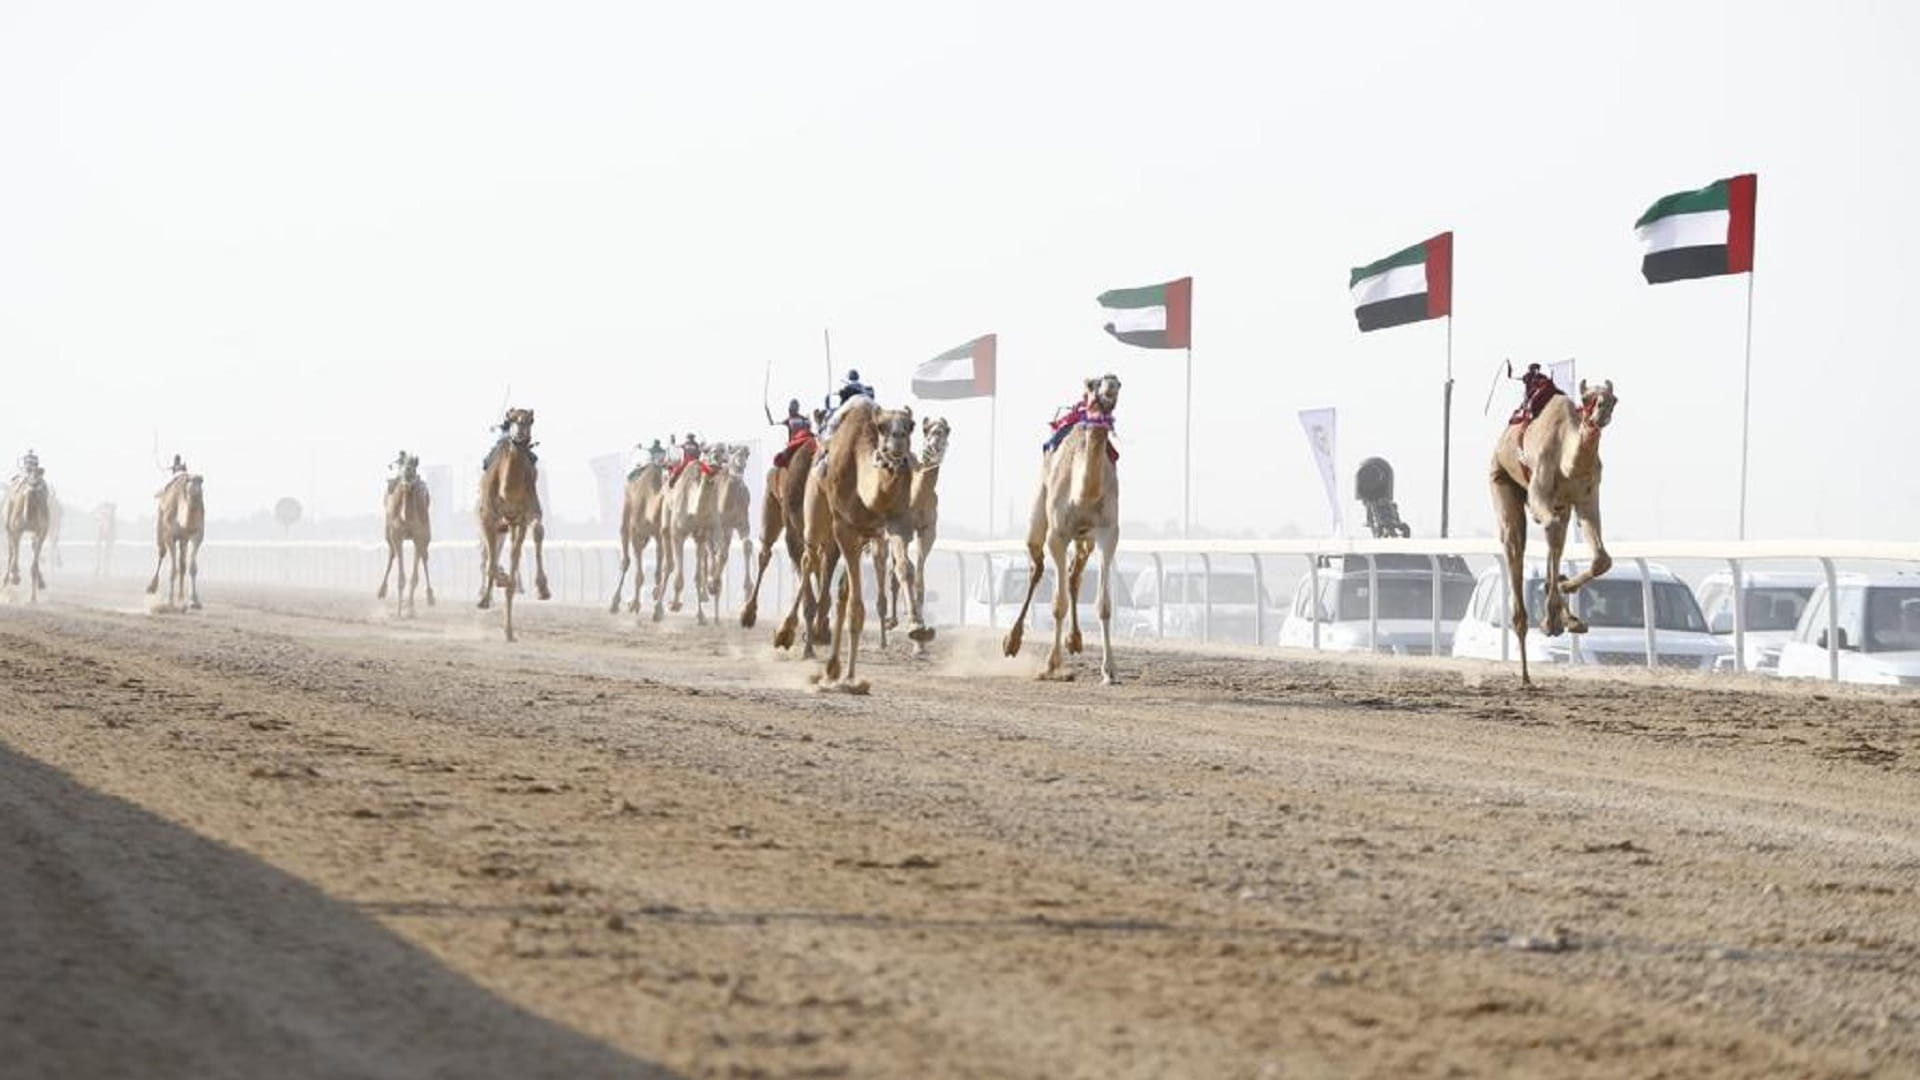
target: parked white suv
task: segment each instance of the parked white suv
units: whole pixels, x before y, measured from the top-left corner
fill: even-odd
[[[1920,686],[1920,574],[1883,572],[1875,574],[1842,574],[1837,577],[1838,660],[1841,681],[1882,685]],[[1828,636],[1830,595],[1823,581],[1810,600],[1792,637],[1780,650],[1777,673],[1785,677],[1827,678],[1829,674]]]
[[[1254,645],[1260,636],[1271,642],[1279,629],[1283,614],[1248,566],[1222,566],[1222,558],[1214,557],[1211,572],[1204,571],[1195,556],[1181,569],[1179,559],[1169,560],[1170,565],[1158,571],[1150,566],[1140,571],[1131,585],[1132,615],[1128,632],[1137,638],[1158,636]],[[1256,613],[1265,633],[1256,636]]]
[[[1803,612],[1823,577],[1811,572],[1746,571],[1741,574],[1741,606],[1745,646],[1745,671],[1774,675],[1782,647],[1792,638]],[[1710,631],[1731,646],[1733,642],[1735,598],[1732,573],[1726,570],[1707,576],[1696,590]],[[1730,652],[1720,664],[1727,669],[1733,668],[1734,655]]]
[[[1643,582],[1636,563],[1618,560],[1607,575],[1591,582],[1569,600],[1571,607],[1588,625],[1589,633],[1549,638],[1538,629],[1544,614],[1544,564],[1532,563],[1526,567],[1524,584],[1531,627],[1525,641],[1530,662],[1577,662],[1613,665],[1645,665],[1647,658]],[[1719,657],[1731,655],[1730,647],[1711,634],[1694,595],[1682,581],[1664,567],[1649,564],[1648,576],[1652,582],[1656,662],[1661,667],[1712,670]],[[1499,565],[1483,570],[1453,641],[1453,656],[1497,660],[1514,658],[1515,643],[1510,623],[1509,583]]]
[[[1370,625],[1375,628],[1373,651],[1403,655],[1446,655],[1451,651],[1454,633],[1473,589],[1473,578],[1465,561],[1457,556],[1440,556],[1441,618],[1438,643],[1433,640],[1433,567],[1428,555],[1396,554],[1374,555],[1379,592],[1376,625],[1370,619],[1371,597],[1367,555],[1321,556],[1317,597],[1314,592],[1314,574],[1302,575],[1280,633],[1281,646],[1312,649],[1316,620],[1319,625],[1319,648],[1333,651],[1368,651]]]

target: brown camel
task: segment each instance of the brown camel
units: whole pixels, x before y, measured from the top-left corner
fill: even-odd
[[[710,592],[717,604],[725,583],[726,568],[734,538],[739,537],[744,563],[743,600],[752,593],[753,546],[752,542],[751,495],[744,475],[751,455],[751,448],[744,445],[728,445],[724,453],[724,469],[717,478],[716,518],[711,539],[710,571],[711,575]]]
[[[197,591],[197,553],[204,539],[205,516],[202,475],[182,473],[176,474],[159,492],[156,516],[156,534],[158,553],[155,573],[146,590],[149,595],[157,594],[161,567],[171,559],[167,610],[181,610],[180,602],[183,597],[189,600],[188,608],[195,610],[202,608]]]
[[[1610,422],[1617,401],[1611,380],[1592,388],[1582,380],[1578,407],[1565,394],[1555,395],[1530,423],[1510,424],[1501,435],[1491,461],[1490,486],[1504,550],[1512,602],[1512,627],[1518,639],[1523,685],[1531,686],[1525,643],[1529,620],[1524,595],[1524,556],[1529,515],[1544,528],[1547,544],[1544,633],[1552,638],[1564,632],[1585,633],[1586,625],[1568,610],[1565,598],[1610,569],[1612,561],[1603,542],[1599,497],[1602,467],[1599,455],[1600,434]],[[1588,569],[1572,579],[1561,580],[1561,561],[1570,513],[1577,513],[1594,553]]]
[[[1054,563],[1054,642],[1041,678],[1072,679],[1072,673],[1062,673],[1062,632],[1072,620],[1065,650],[1077,654],[1083,649],[1077,599],[1083,572],[1094,548],[1100,552],[1098,612],[1103,642],[1101,669],[1103,683],[1111,685],[1119,681],[1112,659],[1110,569],[1119,536],[1118,517],[1119,487],[1117,469],[1109,452],[1113,417],[1121,382],[1112,374],[1085,382],[1088,393],[1087,417],[1044,459],[1042,482],[1033,504],[1028,535],[1029,585],[1020,613],[1003,641],[1007,657],[1018,655],[1031,602],[1046,571],[1042,553],[1050,553]],[[1067,562],[1068,545],[1074,547],[1071,567]]]
[[[924,613],[924,596],[927,558],[937,538],[938,504],[937,485],[949,438],[950,426],[945,418],[927,418],[921,424],[922,448],[912,482],[909,503],[890,535],[890,557],[897,568],[911,559],[912,574],[905,577],[896,571],[891,577],[891,593],[885,605],[884,627],[897,616],[902,590],[907,590],[910,610],[917,622]],[[925,656],[927,639],[913,639],[915,656]]]
[[[551,598],[543,560],[544,532],[532,435],[534,410],[514,408],[508,411],[504,425],[508,433],[489,456],[480,486],[477,512],[483,545],[483,582],[477,607],[490,608],[495,585],[505,589],[505,640],[514,641],[513,600],[520,587],[520,562],[524,543],[531,533],[534,545],[536,594],[541,601]],[[507,567],[501,569],[502,548],[507,548]]]
[[[805,499],[814,471],[814,463],[821,444],[810,438],[789,452],[784,463],[770,467],[766,476],[762,505],[757,569],[740,620],[742,627],[752,628],[757,620],[758,598],[778,542],[783,539],[798,589],[805,551]],[[812,659],[814,643],[824,643],[828,635],[826,604],[816,603],[812,592],[805,592],[804,620],[809,630],[802,655]],[[829,575],[837,562],[837,550],[829,552],[826,570]]]
[[[694,569],[693,576],[697,625],[705,625],[710,576],[708,567],[711,541],[718,510],[719,474],[722,470],[713,447],[707,447],[696,462],[687,463],[670,483],[663,518],[664,526],[662,544],[672,576],[672,601],[663,608],[663,581],[656,581],[653,618],[658,622],[668,608],[676,613],[684,608],[681,598],[685,585],[685,545],[690,541],[693,546]]]
[[[830,654],[820,686],[863,694],[867,686],[857,678],[857,655],[866,612],[860,557],[863,547],[881,535],[910,499],[913,464],[911,449],[913,418],[910,409],[882,410],[868,398],[858,396],[844,406],[826,446],[824,466],[814,468],[804,502],[805,532],[803,568],[796,596],[775,642],[779,647],[790,647],[798,629],[799,613],[807,593],[815,591],[823,602],[832,577],[828,553],[837,551],[843,568],[836,599]],[[844,646],[847,658],[843,677],[841,654]],[[916,626],[913,633],[926,634],[926,628]]]
[[[436,602],[429,575],[428,551],[431,540],[430,491],[418,472],[418,456],[407,455],[400,475],[389,481],[384,500],[385,536],[389,551],[389,559],[376,598],[384,599],[387,594],[389,578],[397,567],[399,573],[396,614],[405,616],[416,613],[415,594],[424,580],[429,607]],[[410,590],[406,569],[404,545],[411,541],[414,551],[414,573]]]
[[[657,596],[664,578],[666,554],[662,541],[667,488],[665,470],[660,460],[652,460],[630,472],[625,487],[620,536],[620,576],[609,607],[609,614],[618,614],[627,573],[631,567],[635,582],[629,613],[638,614],[645,575],[642,565],[642,557],[647,544],[654,543],[656,555],[655,578]]]
[[[5,583],[18,586],[22,581],[18,554],[23,533],[32,532],[31,563],[27,576],[30,603],[37,603],[38,592],[47,587],[40,563],[42,548],[49,534],[51,493],[45,481],[43,472],[36,466],[30,466],[10,485],[5,504],[5,524],[8,546],[8,556]]]

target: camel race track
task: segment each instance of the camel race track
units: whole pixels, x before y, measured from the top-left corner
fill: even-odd
[[[1037,682],[1044,647],[1007,661],[986,632],[943,630],[924,661],[868,645],[869,697],[814,693],[815,665],[775,654],[768,620],[754,631],[523,601],[515,646],[464,591],[399,621],[370,595],[209,585],[197,614],[153,614],[135,586],[75,588],[57,577],[41,601],[0,607],[0,1077],[1270,1077],[1373,1076],[1845,1077],[1920,1076],[1920,694],[1621,669],[1545,669],[1525,694],[1512,667],[1412,660],[1339,662],[1284,652],[1121,644],[1118,687],[1098,686],[1097,652],[1072,659],[1078,682]]]

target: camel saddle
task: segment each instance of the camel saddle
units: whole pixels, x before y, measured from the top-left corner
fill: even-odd
[[[807,444],[817,443],[817,438],[812,430],[803,430],[793,436],[783,449],[774,455],[772,462],[776,467],[784,468],[795,452]]]

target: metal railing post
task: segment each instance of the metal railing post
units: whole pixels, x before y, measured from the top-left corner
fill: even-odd
[[[1312,647],[1316,652],[1321,649],[1320,617],[1321,609],[1319,582],[1319,557],[1314,554],[1308,554],[1309,568],[1309,581],[1311,613],[1311,633]]]
[[[1255,584],[1254,597],[1254,625],[1256,646],[1264,645],[1264,616],[1266,596],[1262,560],[1258,553],[1250,553]]]
[[[1203,567],[1202,630],[1202,643],[1211,643],[1212,598],[1211,593],[1212,580],[1210,555],[1204,552],[1199,555]]]
[[[1500,622],[1502,628],[1500,637],[1501,647],[1500,659],[1503,663],[1511,660],[1510,651],[1514,634],[1511,626],[1515,603],[1524,613],[1524,578],[1522,582],[1522,595],[1515,596],[1511,587],[1511,574],[1508,557],[1504,553],[1498,557],[1502,581],[1509,583],[1502,593],[1505,598],[1502,608],[1504,615]]]
[[[954,551],[952,554],[956,557],[959,582],[958,596],[959,600],[959,612],[957,625],[966,626],[966,604],[968,597],[966,559],[964,552]]]
[[[1377,558],[1370,553],[1365,556],[1367,560],[1367,571],[1369,588],[1368,637],[1369,652],[1378,652],[1377,638],[1379,597]]]
[[[1428,554],[1431,570],[1431,605],[1430,656],[1440,656],[1440,638],[1443,610],[1442,601],[1443,597],[1439,555]]]
[[[1829,669],[1829,681],[1839,682],[1838,608],[1839,598],[1837,592],[1837,575],[1831,558],[1822,557],[1818,560],[1821,563],[1828,587],[1827,615],[1828,619],[1827,638]]]
[[[1156,577],[1156,637],[1161,639],[1165,638],[1165,604],[1166,584],[1163,559],[1161,553],[1152,551],[1151,556],[1154,562]]]
[[[1656,669],[1658,665],[1657,642],[1657,621],[1654,602],[1654,592],[1649,569],[1646,559],[1636,557],[1635,561],[1642,579],[1643,619],[1646,664],[1649,669]]]
[[[1730,568],[1732,587],[1732,609],[1735,650],[1735,672],[1745,673],[1747,669],[1744,645],[1745,634],[1744,593],[1744,582],[1741,559],[1730,557],[1727,561]]]

